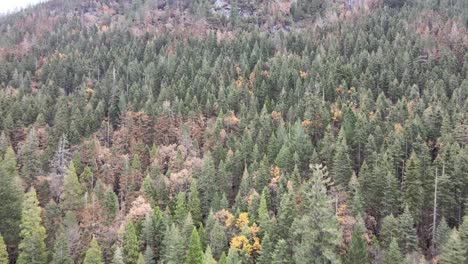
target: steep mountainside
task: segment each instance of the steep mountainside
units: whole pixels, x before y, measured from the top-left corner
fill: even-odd
[[[64,0],[53,0],[0,18],[0,202],[0,247],[0,263],[14,263],[406,263],[466,263],[468,257],[468,8],[463,0]]]

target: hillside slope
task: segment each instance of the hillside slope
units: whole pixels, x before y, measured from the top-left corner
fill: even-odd
[[[41,263],[152,263],[319,263],[404,263],[428,263],[440,259],[443,264],[468,259],[468,221],[467,217],[468,193],[468,12],[465,1],[341,0],[237,0],[231,1],[215,0],[55,0],[0,18],[0,200],[10,202],[0,204],[0,234],[4,239],[11,263],[30,263],[36,255]]]

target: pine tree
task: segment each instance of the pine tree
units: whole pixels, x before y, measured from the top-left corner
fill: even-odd
[[[185,248],[184,246],[185,250],[189,245],[190,238],[193,228],[196,228],[193,223],[193,221],[190,213],[188,213],[186,219],[185,219],[183,224],[181,227],[181,231],[184,242]]]
[[[105,194],[104,199],[102,203],[103,212],[105,216],[106,220],[105,222],[106,224],[110,224],[115,218],[117,213],[118,206],[117,201],[117,196],[112,189],[108,189]]]
[[[256,172],[255,181],[255,186],[258,193],[262,191],[265,186],[267,186],[270,180],[270,166],[269,166],[267,157],[265,155],[260,162],[259,168]]]
[[[104,264],[102,253],[101,249],[96,239],[95,240],[94,236],[87,251],[86,252],[83,264]]]
[[[292,264],[293,262],[290,253],[290,251],[288,243],[284,239],[280,239],[277,243],[275,247],[275,249],[272,256],[272,262],[270,263],[279,264]]]
[[[179,192],[176,197],[176,203],[174,211],[174,221],[179,224],[182,224],[186,217],[188,212],[187,210],[186,199],[186,194],[183,192]]]
[[[93,181],[94,176],[89,166],[85,166],[87,167],[84,167],[83,171],[80,176],[79,179],[84,189],[90,191],[92,190],[94,182]],[[76,169],[76,164],[75,167]]]
[[[398,219],[396,219],[392,214],[389,215],[383,218],[380,233],[380,238],[381,246],[384,248],[388,248],[389,245],[393,238],[394,239],[398,239],[399,237],[399,224]]]
[[[293,165],[292,154],[289,147],[287,143],[284,143],[281,148],[275,160],[275,164],[284,171],[290,171]]]
[[[224,226],[222,226],[219,222],[215,220],[215,222],[209,235],[209,246],[211,247],[213,254],[214,257],[216,258],[220,257],[222,253],[226,250],[228,241],[227,240],[226,232]]]
[[[178,227],[173,223],[167,230],[165,234],[163,243],[164,247],[163,258],[162,256],[163,263],[183,263],[185,256],[184,250],[185,246],[184,245],[184,241],[181,235]]]
[[[354,216],[363,215],[364,211],[364,203],[361,191],[361,188],[358,180],[355,173],[354,172],[349,183],[350,196],[350,203]]]
[[[121,247],[119,246],[117,246],[114,252],[114,254],[112,260],[112,264],[125,264],[122,253]]]
[[[347,187],[352,174],[351,159],[350,161],[348,147],[346,141],[344,129],[341,129],[338,138],[337,146],[336,151],[333,157],[333,177],[336,183],[344,187]]]
[[[215,177],[216,172],[214,162],[212,157],[209,152],[205,154],[203,166],[198,179],[198,186],[200,190],[200,198],[202,211],[202,215],[206,216],[209,212],[212,200],[215,193],[215,181],[216,175]]]
[[[82,198],[83,192],[80,183],[79,183],[77,175],[73,162],[70,162],[70,164],[65,175],[64,182],[64,191],[61,196],[61,202],[63,210],[76,210],[82,206]]]
[[[450,230],[451,231],[444,217],[443,216],[439,224],[436,229],[434,240],[434,243],[439,252],[446,243],[449,238],[450,234]]]
[[[126,226],[123,241],[123,257],[126,264],[137,264],[137,263],[139,256],[139,244],[135,228],[132,222],[130,221],[129,221]]]
[[[305,184],[301,193],[303,200],[302,216],[295,219],[292,226],[293,234],[293,257],[296,262],[301,263],[311,263],[315,262],[332,263],[339,263],[340,259],[336,253],[336,248],[341,242],[341,233],[339,229],[337,217],[330,207],[331,200],[328,198],[326,193],[327,173],[326,169],[318,165],[313,168],[313,172],[310,180]]]
[[[239,256],[237,249],[233,247],[232,246],[229,250],[228,256],[227,256],[226,260],[226,264],[241,264],[242,262]]]
[[[23,199],[22,190],[19,177],[16,168],[16,160],[14,152],[11,146],[6,149],[3,161],[0,161],[0,201],[2,201],[0,204],[0,234],[2,234],[6,244],[9,245],[15,244],[19,242],[19,237],[21,217],[22,199]]]
[[[164,234],[166,229],[166,225],[163,212],[157,207],[152,211],[154,212],[147,215],[143,224],[143,234],[146,245],[152,249],[154,256],[154,260],[159,260],[161,255],[162,242],[164,239]]]
[[[212,255],[211,248],[208,246],[206,249],[206,250],[203,257],[203,264],[216,264],[216,260],[214,259]]]
[[[58,232],[58,236],[56,239],[53,252],[52,260],[51,264],[73,264],[73,261],[69,253],[69,248],[67,239],[64,234],[63,228],[60,228],[60,231]]]
[[[381,209],[380,210],[383,215],[393,214],[398,210],[400,203],[400,196],[399,198],[400,193],[398,184],[398,180],[394,174],[389,171],[388,170],[385,174],[383,182],[384,184],[383,190],[381,195],[382,195]],[[381,180],[377,178],[378,181]]]
[[[185,262],[187,264],[203,264],[203,253],[200,242],[200,239],[197,231],[196,228],[193,228],[192,233],[190,237],[190,240],[188,250],[186,255]]]
[[[202,218],[201,205],[197,184],[195,180],[193,180],[191,185],[190,187],[190,191],[188,199],[188,209],[191,214],[195,225],[198,226],[202,223]]]
[[[279,208],[276,229],[276,236],[283,239],[288,240],[290,235],[290,229],[297,215],[295,205],[294,198],[293,194],[289,193],[285,193],[282,197]]]
[[[37,138],[36,133],[33,127],[29,132],[26,140],[23,146],[20,151],[22,164],[21,171],[21,175],[27,184],[30,185],[36,178],[38,172],[40,168],[39,157],[39,147]]]
[[[468,216],[464,216],[462,224],[459,227],[459,234],[462,245],[462,247],[466,249],[465,252],[465,261],[468,261]]]
[[[345,263],[351,264],[358,263],[367,263],[368,257],[367,244],[363,236],[364,234],[364,229],[363,225],[362,220],[356,224],[353,232],[351,241],[349,245],[348,250],[345,256]]]
[[[389,247],[385,255],[384,262],[385,264],[389,264],[404,263],[404,259],[401,253],[396,239],[394,238],[393,238],[390,243]]]
[[[400,215],[399,220],[399,232],[400,236],[399,243],[404,253],[409,253],[417,249],[418,242],[417,239],[416,229],[414,227],[414,220],[409,210],[409,206],[406,206],[404,211],[402,215]]]
[[[227,259],[226,254],[227,253],[223,252],[220,257],[218,263],[219,264],[227,264]]]
[[[261,234],[263,234],[266,232],[270,231],[271,226],[271,222],[267,205],[266,196],[266,192],[262,192],[262,195],[260,201],[260,205],[258,211],[258,221],[260,229]]]
[[[20,231],[21,242],[19,245],[19,256],[17,262],[19,264],[42,264],[47,262],[46,247],[45,243],[46,235],[46,230],[41,224],[41,209],[38,202],[35,189],[31,187],[30,191],[26,194],[22,209],[21,224],[20,223],[21,233]]]
[[[156,264],[154,252],[150,246],[146,246],[146,249],[144,255],[144,262],[147,264]]]
[[[7,253],[5,242],[3,238],[0,233],[0,264],[7,264],[9,263],[8,256],[8,251]]]
[[[406,165],[404,188],[403,198],[405,203],[409,206],[410,211],[415,218],[419,220],[420,213],[423,203],[423,192],[421,178],[421,171],[420,162],[414,151],[412,153]]]
[[[274,247],[273,243],[270,238],[269,233],[265,233],[262,240],[261,245],[262,243],[262,249],[258,258],[257,263],[260,264],[270,264],[272,261],[272,256],[274,251]]]
[[[206,238],[205,231],[202,223],[197,230],[199,236],[201,248],[202,248],[202,251],[206,250]]]
[[[145,264],[145,260],[143,254],[141,253],[139,253],[137,262],[135,263],[140,264]]]
[[[466,251],[467,249],[463,247],[463,244],[460,238],[458,231],[454,228],[451,232],[450,236],[446,243],[443,247],[442,249],[442,253],[440,257],[440,263],[443,264],[456,264],[465,263],[466,259],[465,257]]]

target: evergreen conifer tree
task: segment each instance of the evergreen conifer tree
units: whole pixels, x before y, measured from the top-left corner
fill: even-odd
[[[132,222],[131,221],[127,223],[125,230],[123,241],[123,256],[125,264],[137,264],[139,256],[139,244],[135,228]]]
[[[19,177],[16,168],[16,158],[13,150],[10,145],[6,150],[3,160],[0,163],[0,201],[2,201],[0,204],[0,232],[7,245],[13,245],[19,242],[19,237],[21,217],[22,199],[23,199],[22,190]]]
[[[83,264],[104,264],[103,258],[101,249],[94,236],[87,251],[86,252]]]
[[[19,264],[29,264],[33,263],[38,264],[47,263],[47,258],[45,241],[46,237],[46,230],[41,224],[41,210],[37,198],[35,189],[31,188],[29,192],[25,194],[25,199],[23,204],[21,222],[20,226],[21,230],[20,234],[21,240],[19,247],[19,256],[17,262]]]
[[[418,244],[416,230],[414,227],[414,220],[409,210],[409,206],[406,206],[404,211],[402,215],[400,215],[399,220],[399,232],[400,236],[399,243],[404,253],[409,253],[415,250],[416,249]]]
[[[0,264],[7,264],[9,263],[8,256],[8,251],[7,253],[5,242],[2,236],[0,234]]]
[[[202,248],[200,243],[200,239],[197,231],[196,228],[193,228],[192,233],[190,237],[190,240],[188,250],[186,255],[185,262],[187,264],[203,264],[203,253]]]
[[[112,264],[125,264],[122,253],[121,247],[119,246],[117,246],[114,252],[114,254],[112,260]]]
[[[389,247],[385,255],[384,262],[386,264],[404,263],[404,258],[401,253],[396,239],[394,238],[390,241]]]
[[[79,182],[75,168],[73,162],[71,162],[66,172],[63,185],[64,191],[61,196],[62,206],[63,210],[76,210],[82,206],[82,199],[83,191]]]
[[[443,264],[456,264],[465,263],[466,259],[465,260],[466,248],[464,248],[458,232],[456,229],[453,229],[450,234],[450,236],[445,245],[444,245],[442,249],[442,253],[440,257],[440,263]]]
[[[338,225],[338,221],[335,214],[330,207],[331,200],[327,197],[326,190],[326,185],[328,181],[326,169],[318,165],[313,168],[313,172],[310,180],[305,184],[301,194],[304,200],[304,206],[302,216],[295,219],[292,226],[293,234],[293,257],[296,262],[313,262],[315,261],[329,263],[339,263],[340,260],[336,252],[336,248],[341,242],[341,236]]]
[[[332,170],[334,179],[337,184],[341,184],[343,187],[347,187],[350,179],[352,175],[351,161],[349,157],[348,147],[346,142],[345,133],[344,129],[341,129],[338,138],[337,146],[336,151],[333,157],[333,168]]]
[[[363,236],[364,232],[364,228],[362,223],[358,222],[355,226],[354,230],[352,234],[352,238],[348,248],[348,250],[345,256],[345,263],[351,264],[358,263],[367,263],[368,259],[367,244]]]

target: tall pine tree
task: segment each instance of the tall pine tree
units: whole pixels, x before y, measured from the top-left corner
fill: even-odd
[[[35,189],[31,188],[29,192],[25,194],[25,199],[23,204],[21,222],[20,226],[21,230],[20,234],[21,242],[19,245],[19,256],[17,262],[19,264],[38,264],[47,263],[47,258],[45,241],[46,237],[46,230],[41,224],[41,209],[38,202]]]
[[[187,253],[186,255],[185,262],[187,264],[203,264],[203,253],[201,245],[199,236],[197,231],[196,228],[193,228],[192,233],[190,237],[190,240]]]
[[[104,264],[102,253],[101,249],[94,236],[87,251],[86,252],[83,264]]]
[[[135,228],[132,222],[130,221],[129,221],[126,226],[124,235],[123,244],[123,256],[125,264],[137,264],[138,259],[139,255],[139,244]]]

